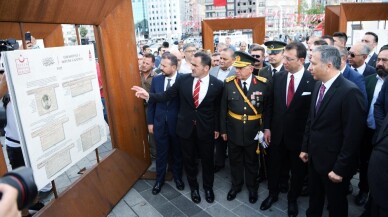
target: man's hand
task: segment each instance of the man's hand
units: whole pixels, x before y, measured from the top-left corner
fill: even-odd
[[[144,89],[138,86],[134,86],[130,89],[136,91],[135,96],[139,98],[141,98],[147,100],[149,99],[149,93]]]
[[[264,132],[264,140],[268,146],[269,144],[270,146],[271,138],[271,131],[269,129],[265,129]]]
[[[227,141],[227,134],[221,134],[221,138],[222,137],[224,141]]]
[[[344,178],[338,175],[332,171],[328,174],[328,178],[334,183],[338,183],[342,182],[343,179]]]
[[[301,152],[299,156],[300,159],[305,163],[309,162],[308,161],[308,153],[304,152]]]
[[[217,139],[219,137],[220,133],[218,131],[214,131],[214,139]]]
[[[154,133],[153,128],[154,127],[151,123],[150,125],[149,123],[148,128],[149,133],[153,134]]]
[[[0,201],[0,216],[5,217],[20,217],[21,213],[18,209],[17,204],[17,200],[18,190],[13,187],[7,184],[0,183],[0,192],[2,193],[2,197]]]

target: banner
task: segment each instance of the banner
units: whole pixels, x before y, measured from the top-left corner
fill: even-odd
[[[213,5],[216,6],[226,6],[227,0],[214,0]]]

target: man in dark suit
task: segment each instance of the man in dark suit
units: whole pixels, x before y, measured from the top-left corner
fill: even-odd
[[[385,117],[388,112],[388,83],[386,78],[382,87],[378,97],[374,106],[374,115],[376,126],[376,130],[379,130]]]
[[[362,42],[369,46],[371,51],[366,59],[367,64],[375,68],[376,66],[377,55],[374,51],[378,43],[378,35],[373,32],[366,32],[363,37],[361,41]]]
[[[368,170],[368,177],[370,189],[371,199],[372,197],[371,206],[371,216],[376,217],[384,217],[388,216],[388,202],[387,198],[388,192],[388,154],[388,114],[383,121],[380,129],[377,135],[375,144],[371,155]]]
[[[311,62],[312,64],[309,69],[313,75],[314,79],[319,80],[316,84],[313,92],[309,116],[306,127],[300,158],[305,162],[309,161],[309,184],[310,192],[309,207],[305,214],[308,216],[322,216],[323,208],[326,196],[329,206],[329,216],[348,216],[347,190],[349,181],[355,172],[358,164],[359,151],[365,126],[366,114],[366,110],[363,96],[355,84],[349,81],[342,76],[340,72],[341,57],[338,49],[332,46],[323,45],[313,50]]]
[[[201,199],[199,192],[199,185],[197,181],[197,177],[198,169],[196,163],[196,150],[200,151],[198,154],[201,159],[202,168],[203,186],[205,193],[205,198],[208,203],[212,203],[214,199],[213,185],[214,179],[214,139],[218,138],[219,134],[219,106],[223,87],[223,83],[213,76],[209,76],[209,70],[211,66],[211,60],[210,56],[203,52],[197,52],[192,59],[192,73],[183,75],[178,78],[172,87],[167,90],[163,93],[156,93],[150,94],[143,89],[137,86],[131,88],[136,91],[136,96],[154,102],[165,102],[179,95],[180,106],[177,124],[177,134],[180,139],[182,148],[183,162],[187,177],[191,190],[191,198],[194,203],[200,203]]]
[[[166,174],[168,154],[172,153],[172,165],[171,165],[175,183],[178,190],[184,190],[184,184],[182,181],[182,157],[180,144],[176,132],[177,115],[179,108],[179,99],[176,97],[167,102],[158,103],[152,102],[148,103],[147,116],[147,121],[149,132],[154,133],[157,151],[158,154],[156,158],[156,174],[157,172],[156,182],[151,192],[155,195],[159,193],[164,183],[165,175]],[[176,56],[168,52],[167,52],[162,55],[162,59],[159,67],[162,73],[159,75],[154,77],[151,84],[150,93],[161,93],[172,86],[180,75],[177,72],[178,61]]]
[[[243,185],[245,175],[245,182],[249,192],[249,203],[256,203],[258,196],[258,184],[257,180],[259,166],[258,157],[256,152],[257,148],[257,140],[254,140],[257,134],[261,129],[261,119],[268,117],[268,103],[270,91],[270,84],[266,78],[252,75],[253,69],[253,64],[257,60],[245,52],[235,51],[236,59],[234,65],[236,68],[236,76],[232,76],[226,79],[221,102],[220,117],[221,127],[221,135],[224,141],[228,141],[228,152],[230,163],[232,182],[232,186],[227,196],[227,200],[231,201],[235,198],[238,192],[240,192]]]
[[[290,189],[288,193],[288,216],[297,216],[298,212],[297,199],[302,188],[303,182],[306,172],[306,166],[299,157],[306,123],[310,107],[311,97],[315,82],[310,72],[304,69],[303,65],[306,57],[306,48],[301,42],[292,42],[285,47],[283,64],[284,62],[285,71],[277,73],[273,76],[273,94],[271,94],[270,107],[271,114],[270,119],[265,121],[264,125],[265,131],[265,137],[270,146],[269,177],[268,181],[269,195],[262,203],[260,209],[265,210],[269,209],[273,203],[278,200],[279,187],[279,180],[281,173],[281,169],[285,159],[290,162],[291,174],[291,182]]]
[[[284,70],[283,61],[283,54],[286,43],[279,41],[268,41],[264,43],[267,48],[267,53],[269,57],[268,61],[270,65],[263,68],[259,70],[259,76],[267,78],[270,83],[272,83],[272,79],[274,74]],[[269,152],[267,152],[267,155],[261,154],[260,157],[260,169],[258,181],[260,182],[267,179],[268,167],[269,156]],[[288,190],[288,168],[289,167],[285,166],[282,177],[280,182],[281,188],[281,192],[286,193]]]
[[[228,77],[235,75],[236,71],[236,68],[231,64],[233,64],[235,60],[234,52],[231,48],[226,48],[220,52],[220,65],[215,67],[212,67],[209,72],[210,75],[212,75],[220,80],[220,81],[224,82],[224,80]],[[215,161],[214,172],[216,173],[225,167],[226,152],[227,148],[227,143],[220,137],[216,139],[215,144]]]
[[[385,59],[388,60],[388,46],[383,46],[379,53],[378,60],[376,67],[377,74],[366,77],[365,80],[368,98],[368,111],[367,126],[364,138],[364,142],[361,148],[360,163],[360,181],[358,185],[360,190],[356,197],[355,201],[357,205],[362,205],[366,202],[369,190],[367,175],[367,172],[370,156],[372,149],[372,145],[374,142],[374,136],[376,131],[376,127],[374,115],[374,105],[377,99],[383,85],[385,79],[388,74],[388,61],[384,62],[381,60]]]
[[[370,50],[369,46],[364,43],[360,42],[353,44],[348,53],[348,55],[349,65],[357,72],[365,77],[372,74],[375,74],[376,72],[375,68],[365,63],[367,57],[370,52]]]

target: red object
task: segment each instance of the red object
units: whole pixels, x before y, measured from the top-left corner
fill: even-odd
[[[193,95],[193,97],[195,108],[198,108],[199,104],[199,100],[200,84],[201,80],[199,79],[196,84],[195,87]]]
[[[226,6],[227,1],[225,0],[214,0],[213,3],[214,6]]]
[[[291,75],[289,84],[288,88],[287,99],[287,106],[288,108],[293,98],[294,94],[294,77],[295,76]]]

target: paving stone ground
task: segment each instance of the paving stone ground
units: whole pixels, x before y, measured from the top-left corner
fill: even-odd
[[[158,195],[152,195],[153,180],[145,180],[139,179],[108,215],[108,217],[156,217],[160,216],[171,217],[191,216],[200,217],[206,217],[210,216],[219,217],[243,217],[260,216],[276,217],[287,216],[287,199],[286,194],[279,194],[279,200],[268,210],[262,212],[259,208],[260,204],[268,195],[267,185],[266,181],[261,183],[259,189],[259,200],[254,204],[250,204],[248,200],[248,192],[245,186],[233,201],[227,201],[226,197],[231,185],[229,165],[227,163],[225,168],[219,172],[215,174],[214,188],[215,196],[215,201],[211,204],[207,203],[204,198],[204,191],[200,189],[202,201],[198,204],[194,204],[190,198],[190,192],[186,177],[182,177],[186,187],[183,191],[177,190],[173,181],[166,182]],[[77,173],[84,168],[88,169],[96,164],[96,154],[93,152],[68,170],[62,175],[55,179],[58,193],[62,192],[75,181],[83,175]],[[363,208],[354,205],[354,197],[358,192],[358,174],[351,181],[354,189],[353,194],[348,196],[349,206],[349,216],[353,217],[357,217],[361,215]],[[299,209],[299,216],[305,216],[305,211],[308,206],[308,197],[300,197],[298,201]],[[98,148],[99,155],[102,160],[112,148],[110,140]],[[42,201],[47,203],[54,198],[53,193]],[[155,171],[155,163],[154,161],[148,170]],[[202,180],[199,172],[198,180],[200,185]],[[323,216],[328,216],[326,209]],[[0,138],[3,145],[4,137]],[[6,155],[4,146],[3,150]]]

